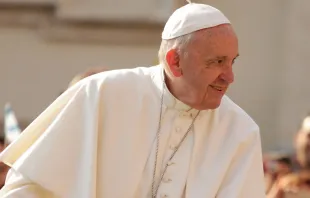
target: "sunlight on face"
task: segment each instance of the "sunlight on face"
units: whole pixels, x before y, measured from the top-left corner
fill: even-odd
[[[229,86],[234,80],[233,66],[235,59],[239,56],[238,47],[238,40],[231,26],[229,25],[221,25],[216,27],[202,30],[195,33],[193,38],[186,48],[186,52],[184,56],[180,56],[178,64],[183,74],[176,81],[182,85],[183,92],[187,94],[187,103],[191,106],[197,109],[213,109],[219,106],[222,98],[226,92]]]

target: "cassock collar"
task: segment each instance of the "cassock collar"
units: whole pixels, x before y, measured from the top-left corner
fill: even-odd
[[[162,65],[157,65],[156,67],[155,65],[154,71],[152,77],[153,80],[156,88],[160,96],[161,96],[163,87],[163,83],[165,83],[164,86],[165,91],[164,92],[164,102],[163,100],[164,105],[168,108],[173,108],[180,111],[180,112],[187,113],[192,115],[198,112],[196,109],[193,109],[189,106],[184,103],[173,96],[167,87],[165,82],[164,81],[164,69]]]

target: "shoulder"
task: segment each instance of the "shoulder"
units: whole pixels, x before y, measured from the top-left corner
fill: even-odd
[[[150,67],[138,67],[130,69],[120,69],[101,72],[88,77],[82,80],[78,83],[84,87],[90,87],[95,88],[98,90],[103,88],[117,88],[117,87],[125,89],[132,88],[140,85],[141,86],[145,82],[150,81],[155,70],[157,69],[155,65]]]
[[[258,128],[258,126],[256,122],[253,119],[247,112],[234,102],[227,96],[225,95],[222,100],[222,102],[219,108],[219,116],[222,118],[226,117],[229,118],[236,123],[241,124],[244,126]]]
[[[114,70],[103,72],[93,76],[88,80],[93,81],[98,81],[103,80],[106,82],[116,82],[114,83],[128,81],[128,83],[132,83],[138,81],[144,80],[145,79],[149,79],[152,75],[154,69],[155,71],[156,67],[154,66],[150,67],[138,67],[131,69],[122,69]]]
[[[249,114],[238,105],[234,102],[227,96],[226,95],[222,98],[222,102],[218,110],[218,116],[219,122],[225,122],[230,126],[229,128],[236,133],[238,133],[235,135],[242,138],[249,137],[260,136],[259,131],[259,127],[257,124]]]

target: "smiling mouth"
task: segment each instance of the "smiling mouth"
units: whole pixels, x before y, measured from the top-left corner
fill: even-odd
[[[221,92],[226,90],[226,88],[217,86],[210,85],[210,87],[216,90]]]

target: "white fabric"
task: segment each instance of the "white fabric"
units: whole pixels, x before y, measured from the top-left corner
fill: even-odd
[[[33,183],[28,179],[24,176],[17,172],[13,169],[10,169],[7,175],[6,185],[1,189],[0,193],[0,197],[3,198],[55,198],[52,193],[49,192],[44,189],[40,186]]]
[[[170,162],[165,175],[158,191],[158,197],[161,197],[162,195],[166,195],[170,197],[182,197],[186,183],[186,180],[189,168],[193,145],[194,136],[193,133],[190,133],[183,143],[179,150],[176,154],[173,160]],[[173,151],[174,146],[179,142],[181,137],[183,136],[190,124],[192,118],[189,116],[181,116],[176,109],[167,109],[163,121],[165,123],[160,137],[159,158],[158,162],[159,162],[162,172],[166,164]],[[140,198],[151,197],[151,188],[153,176],[154,162],[156,149],[156,142],[154,142],[152,151],[150,156],[148,160],[139,185],[138,192],[134,198]],[[157,170],[157,182],[159,178],[159,167]]]
[[[163,82],[161,78],[162,66],[156,66],[149,68],[139,68],[127,70],[115,70],[102,73],[83,80],[68,90],[52,104],[22,133],[20,137],[1,153],[0,159],[14,168],[17,173],[28,180],[27,185],[0,191],[1,197],[10,198],[16,198],[13,191],[18,190],[20,197],[30,198],[29,193],[35,194],[34,198],[43,197],[41,188],[54,194],[46,198],[125,198],[134,198],[154,142],[158,123],[161,91]],[[191,159],[187,176],[185,198],[203,198],[207,197],[228,198],[264,198],[264,183],[259,130],[253,120],[227,97],[225,96],[220,107],[215,110],[201,111],[202,118],[196,121]],[[38,189],[31,193],[26,186],[31,184]],[[165,109],[169,102],[178,103],[177,101],[167,99],[165,103]],[[169,98],[167,92],[164,98]],[[14,186],[13,180],[10,186]]]
[[[181,102],[176,100],[166,87],[165,88],[166,96],[164,102],[167,107],[163,113],[162,123],[161,121],[160,142],[158,152],[158,164],[156,173],[156,181],[158,181],[160,177],[159,173],[163,171],[168,162],[169,165],[158,190],[158,197],[162,197],[166,196],[171,197],[183,197],[192,153],[194,137],[194,130],[189,133],[174,157],[170,162],[169,159],[176,145],[178,145],[190,126],[194,117],[199,112],[193,109]],[[154,164],[154,160],[156,157],[156,141],[154,141],[152,151],[149,157],[140,182],[138,190],[134,198],[140,198],[151,197],[152,194],[151,189],[153,177]],[[197,116],[196,120],[201,119],[201,116]]]
[[[209,28],[224,24],[230,24],[230,22],[224,14],[219,10],[209,5],[204,4],[190,3],[176,10],[170,17],[165,25],[164,29],[162,33],[162,39],[167,40],[179,37],[202,29]]]

